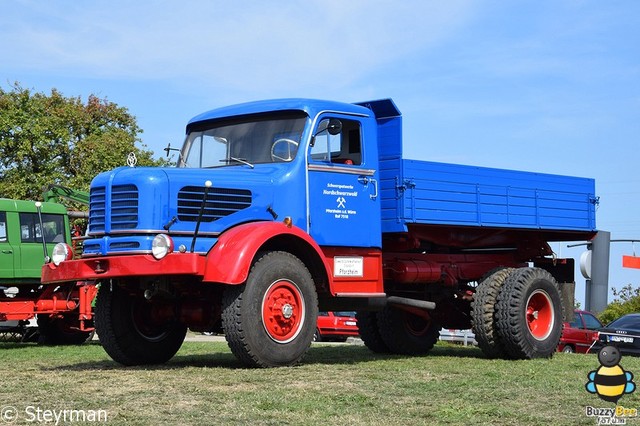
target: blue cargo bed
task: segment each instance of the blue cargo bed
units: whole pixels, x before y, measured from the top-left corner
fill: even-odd
[[[388,158],[381,162],[380,178],[382,209],[382,232],[405,232],[411,224],[502,228],[528,230],[566,231],[578,237],[595,231],[595,184],[594,179],[527,172],[394,158]],[[574,239],[558,232],[558,240]]]

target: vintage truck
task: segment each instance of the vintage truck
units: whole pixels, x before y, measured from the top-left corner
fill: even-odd
[[[0,333],[7,333],[20,340],[36,340],[48,344],[76,344],[84,342],[92,334],[93,326],[91,306],[96,290],[94,283],[66,283],[60,286],[43,286],[40,281],[42,266],[57,243],[73,244],[68,212],[65,206],[56,201],[62,196],[87,203],[89,194],[53,185],[44,193],[45,202],[39,203],[24,200],[0,199]],[[85,312],[80,310],[81,303]]]
[[[555,351],[563,326],[563,299],[573,306],[574,261],[556,258],[548,242],[589,240],[595,236],[595,182],[591,179],[403,159],[401,114],[391,99],[352,104],[302,98],[254,102],[215,109],[197,116],[187,124],[185,141],[174,168],[123,167],[97,175],[91,183],[89,230],[82,257],[74,259],[70,248],[60,243],[42,270],[42,282],[54,285],[87,280],[98,284],[95,325],[105,350],[115,361],[127,365],[161,363],[171,359],[180,348],[187,330],[208,331],[220,320],[231,351],[247,366],[285,366],[300,362],[312,342],[318,310],[356,310],[360,335],[371,351],[423,355],[433,347],[441,327],[463,329],[473,326],[479,345],[488,356],[511,358],[549,357]]]

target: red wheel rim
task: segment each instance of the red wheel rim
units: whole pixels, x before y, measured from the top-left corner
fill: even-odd
[[[303,297],[299,289],[293,282],[286,280],[280,280],[273,283],[267,290],[263,299],[262,308],[262,317],[265,330],[272,340],[278,343],[287,343],[295,339],[302,329],[305,318],[305,309]]]
[[[526,308],[526,319],[528,327],[533,337],[538,340],[544,340],[551,334],[555,321],[553,305],[549,296],[547,293],[541,290],[536,290],[528,297]]]

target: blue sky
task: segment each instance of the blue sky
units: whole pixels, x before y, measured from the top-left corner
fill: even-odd
[[[138,119],[144,144],[159,156],[166,144],[181,145],[187,120],[207,109],[257,99],[288,97],[312,97],[351,102],[392,97],[404,115],[404,151],[409,158],[590,177],[594,178],[601,202],[597,214],[598,228],[610,231],[615,239],[640,238],[640,44],[640,2],[633,0],[605,1],[467,1],[297,0],[277,2],[179,1],[132,2],[119,0],[55,1],[5,1],[0,19],[0,46],[4,59],[0,64],[0,85],[5,89],[16,80],[24,87],[48,93],[54,87],[67,96],[87,96],[92,93],[128,108]],[[634,254],[632,244],[613,244],[611,252],[610,286],[640,283],[640,270],[622,269],[620,256]],[[554,245],[560,256],[579,257],[581,250]],[[584,279],[578,275],[577,296],[584,306]],[[634,249],[640,257],[640,242]]]

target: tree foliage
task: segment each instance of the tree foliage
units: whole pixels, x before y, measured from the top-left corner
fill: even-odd
[[[127,154],[134,152],[140,165],[161,165],[162,161],[153,159],[151,151],[136,146],[140,141],[138,135],[143,132],[138,126],[135,117],[127,109],[107,100],[91,94],[85,103],[80,97],[66,97],[54,88],[49,95],[22,88],[18,83],[14,83],[9,90],[0,89],[0,197],[22,199],[41,199],[42,190],[50,184],[57,184],[80,190],[88,190],[92,178],[99,173],[126,164]]]
[[[629,284],[619,289],[621,290],[612,289],[615,298],[613,302],[608,305],[598,316],[602,323],[606,324],[619,317],[626,314],[640,312],[640,287],[635,287]]]

